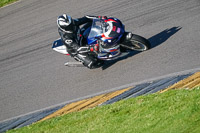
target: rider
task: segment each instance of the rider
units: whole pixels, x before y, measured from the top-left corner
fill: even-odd
[[[72,19],[72,17],[65,14],[59,16],[57,20],[58,30],[59,34],[60,34],[62,42],[66,45],[67,49],[67,51],[72,57],[78,61],[82,62],[84,66],[85,66],[91,69],[92,68],[94,68],[100,65],[101,64],[97,59],[93,57],[88,55],[89,50],[90,51],[93,51],[98,52],[98,44],[97,44],[93,46],[80,46],[82,45],[80,37],[81,37],[80,30],[79,26],[84,24],[88,25],[92,23],[92,20],[96,18],[105,19],[108,17],[104,16],[85,16],[81,18],[76,19]]]

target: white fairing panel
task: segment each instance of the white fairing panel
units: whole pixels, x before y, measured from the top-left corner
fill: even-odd
[[[52,48],[53,50],[62,54],[68,55],[67,49],[65,45],[62,43],[61,39],[57,39],[59,40],[54,41],[52,45]]]

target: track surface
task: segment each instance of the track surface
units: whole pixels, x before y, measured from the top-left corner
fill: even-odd
[[[16,116],[74,99],[97,93],[130,83],[137,82],[156,77],[185,70],[199,68],[200,64],[200,9],[200,4],[199,0],[119,0],[114,1],[110,0],[103,1],[99,0],[85,0],[83,4],[77,0],[50,0],[46,1],[36,0],[21,0],[21,1],[6,7],[0,9],[0,102],[0,121]],[[103,69],[90,70],[86,68],[70,68],[63,65],[66,61],[73,61],[73,59],[55,52],[51,48],[51,43],[59,37],[57,32],[56,17],[63,13],[68,13],[74,18],[81,17],[88,14],[93,15],[101,15],[114,16],[120,19],[126,25],[126,29],[149,39],[154,46],[151,50],[141,53],[132,53],[126,58],[117,61],[113,61],[106,63]]]

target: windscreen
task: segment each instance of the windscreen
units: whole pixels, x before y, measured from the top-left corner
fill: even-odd
[[[91,39],[99,36],[103,33],[102,22],[100,19],[94,19],[93,22],[90,32],[88,38]]]

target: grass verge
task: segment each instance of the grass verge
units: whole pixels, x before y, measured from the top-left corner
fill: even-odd
[[[14,132],[25,133],[29,132],[40,133],[40,132],[45,133],[45,132],[50,133],[60,132],[67,133],[65,132],[78,133],[91,132],[97,133],[101,132],[102,133],[120,133],[124,132],[131,133],[155,133],[159,132],[166,133],[200,133],[200,86],[192,90],[171,90],[161,94],[157,93],[145,96],[138,97],[120,101],[110,105],[102,106],[97,107],[83,111],[77,112],[72,113],[41,122],[25,127],[19,129],[7,131],[10,133]]]
[[[16,1],[19,1],[17,0],[0,0],[0,7],[2,7],[6,5],[10,4]]]

